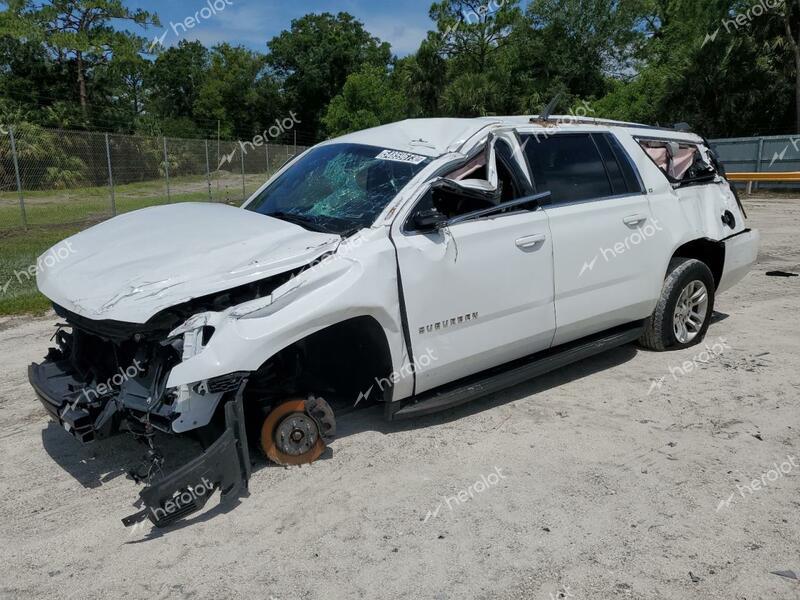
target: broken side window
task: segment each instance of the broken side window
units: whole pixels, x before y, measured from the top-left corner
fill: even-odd
[[[716,177],[717,171],[704,156],[699,145],[691,143],[662,140],[644,139],[638,139],[637,141],[651,159],[667,177],[672,184],[685,185],[713,181]]]
[[[489,141],[481,151],[468,161],[442,176],[443,183],[438,187],[439,197],[449,201],[435,205],[433,189],[428,190],[412,212],[411,221],[416,214],[427,212],[435,209],[449,219],[501,205],[526,196],[530,192],[525,186],[524,175],[513,160],[513,149],[504,139]],[[497,183],[492,184],[491,172],[496,173]],[[454,182],[460,185],[447,186],[446,181]]]

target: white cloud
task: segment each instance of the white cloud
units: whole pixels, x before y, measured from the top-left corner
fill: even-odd
[[[370,17],[364,19],[366,29],[373,35],[391,44],[393,52],[400,56],[404,56],[416,52],[420,44],[425,38],[432,25],[426,26],[427,17],[419,23],[408,23],[395,19],[383,17]]]
[[[262,51],[266,51],[266,43],[273,35],[272,27],[264,27],[265,22],[274,27],[274,20],[269,17],[270,13],[274,14],[278,10],[273,2],[265,2],[259,5],[234,4],[227,6],[225,10],[218,13],[205,20],[201,20],[191,29],[184,31],[182,27],[176,27],[180,35],[175,35],[174,31],[169,22],[161,22],[169,32],[165,41],[165,45],[174,46],[182,39],[191,41],[198,40],[208,47],[225,42],[235,45],[242,45],[258,48]],[[194,13],[188,12],[183,18],[194,17]]]

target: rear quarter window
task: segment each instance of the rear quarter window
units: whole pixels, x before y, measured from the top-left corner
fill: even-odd
[[[637,141],[647,155],[659,168],[671,183],[683,185],[710,182],[714,180],[717,174],[716,168],[705,159],[698,144],[690,142],[644,138],[638,138]]]

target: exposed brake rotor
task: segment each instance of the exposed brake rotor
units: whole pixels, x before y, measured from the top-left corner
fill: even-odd
[[[271,411],[263,423],[261,431],[261,442],[262,450],[271,461],[281,465],[295,465],[308,464],[318,459],[335,433],[335,422],[332,410],[324,399],[311,396],[307,400],[295,399],[282,402]]]

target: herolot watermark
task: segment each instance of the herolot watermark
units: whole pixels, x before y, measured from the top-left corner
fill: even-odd
[[[501,467],[496,467],[488,476],[482,475],[480,479],[466,488],[458,492],[453,496],[442,496],[442,500],[433,511],[429,511],[424,519],[425,522],[432,518],[436,518],[445,504],[451,512],[457,507],[473,499],[476,494],[480,494],[498,485],[500,481],[508,477],[502,473]]]
[[[454,24],[448,27],[444,34],[446,38],[454,33],[465,23],[471,25],[475,25],[480,23],[489,16],[500,10],[506,4],[506,0],[490,0],[490,2],[482,5],[475,9],[471,9],[462,13],[462,18]]]
[[[794,148],[795,152],[800,152],[800,137],[797,138],[791,137],[785,148],[780,152],[775,152],[769,166],[772,167],[774,166],[776,162],[783,161],[790,147]]]
[[[596,111],[584,99],[580,106],[571,108],[567,115],[561,115],[556,119],[548,122],[552,128],[534,131],[532,135],[526,142],[526,145],[531,139],[535,139],[537,143],[547,140],[558,133],[558,127],[578,124],[596,113]]]
[[[175,22],[170,22],[169,26],[160,37],[156,35],[148,48],[151,53],[156,46],[164,46],[164,40],[171,30],[177,38],[181,37],[204,21],[208,20],[222,12],[229,6],[234,4],[232,0],[207,0],[206,5],[192,15],[186,17],[183,21]]]
[[[421,367],[426,368],[438,359],[433,349],[428,348],[424,354],[416,358],[414,362],[410,362],[398,370],[393,372],[388,376],[384,378],[375,377],[375,383],[365,392],[361,392],[357,398],[354,406],[356,406],[363,400],[367,399],[375,388],[377,386],[382,393],[396,384],[403,379],[412,375]]]
[[[214,492],[214,484],[203,477],[200,483],[194,486],[190,486],[184,491],[166,502],[162,508],[149,508],[156,520],[161,520],[179,511],[183,508],[191,505],[201,498],[205,498]]]
[[[623,241],[616,244],[611,248],[600,248],[600,252],[604,260],[608,262],[629,251],[634,247],[640,245],[660,232],[665,231],[657,220],[653,219],[651,223],[649,223],[643,227],[637,227],[636,231],[629,236]]]
[[[684,361],[681,365],[669,367],[669,371],[674,381],[678,381],[679,377],[684,376],[698,369],[700,365],[709,363],[714,359],[722,355],[726,350],[731,348],[726,338],[720,338],[712,347],[705,343],[705,350],[701,352],[691,360]],[[652,381],[648,394],[652,394],[657,389],[661,389],[665,382],[667,375]]]
[[[147,371],[136,358],[132,365],[123,370],[121,366],[117,373],[111,377],[104,383],[99,384],[96,387],[83,389],[82,396],[89,402],[105,396],[112,393],[114,390],[119,388],[125,382],[135,378]]]
[[[264,130],[262,134],[258,134],[250,142],[237,141],[238,146],[230,153],[221,157],[217,169],[218,171],[225,165],[232,162],[238,151],[241,150],[243,157],[247,155],[249,151],[263,146],[277,139],[284,134],[292,130],[294,126],[301,123],[301,121],[294,111],[290,111],[289,116],[283,119],[276,119],[275,124]]]
[[[334,250],[323,254],[309,263],[308,267],[304,269],[292,274],[289,279],[291,280],[302,275],[307,276],[310,272],[326,267],[339,260],[346,259],[353,254],[366,243],[372,241],[373,238],[382,232],[378,229],[373,230],[369,230],[353,238],[344,241]]]
[[[774,468],[767,471],[758,479],[754,479],[750,483],[743,486],[739,485],[736,486],[742,498],[746,497],[746,491],[750,496],[762,488],[768,487],[770,483],[774,483],[788,474],[795,468],[798,467],[795,456],[789,455],[786,460],[780,466],[774,462]]]
[[[741,498],[746,499],[760,490],[768,487],[786,476],[799,466],[794,455],[789,455],[786,460],[780,464],[776,463],[772,464],[774,468],[767,471],[758,479],[754,479],[748,484],[740,485],[736,485],[739,494]],[[727,499],[720,501],[717,508],[717,513],[724,508],[729,507],[736,495],[734,491]]]
[[[718,28],[715,32],[706,35],[702,47],[705,47],[708,43],[716,41],[723,28],[728,34],[732,34],[749,25],[757,18],[765,15],[772,11],[785,5],[785,0],[759,0],[745,11],[731,18],[726,19],[722,19],[722,26]]]
[[[654,218],[644,226],[640,225],[647,220],[643,218],[635,232],[631,233],[628,237],[609,248],[600,247],[598,254],[591,261],[587,261],[583,266],[578,277],[582,277],[585,273],[594,269],[600,257],[607,263],[638,246],[642,244],[664,230],[659,221]]]
[[[5,293],[15,278],[20,284],[36,279],[37,275],[49,268],[53,267],[70,256],[77,253],[69,239],[56,245],[43,255],[39,257],[37,261],[26,269],[20,271],[15,270],[13,274],[0,289],[0,293]]]

